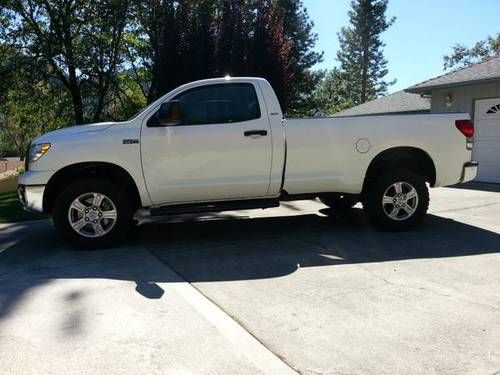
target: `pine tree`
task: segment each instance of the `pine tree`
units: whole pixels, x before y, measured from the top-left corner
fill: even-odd
[[[382,50],[385,45],[381,39],[381,34],[389,28],[394,22],[395,18],[387,19],[386,14],[388,0],[352,0],[349,14],[350,26],[342,28],[339,34],[340,49],[337,55],[340,65],[341,72],[348,83],[347,89],[353,103],[357,105],[387,93],[387,88],[396,82],[388,82],[383,79],[388,74],[387,63]]]
[[[314,24],[309,18],[308,13],[301,0],[276,0],[283,17],[283,31],[284,35],[291,43],[290,59],[288,63],[291,76],[286,102],[283,104],[288,114],[295,115],[305,115],[308,109],[312,97],[312,93],[322,79],[322,72],[311,70],[315,65],[323,61],[323,53],[319,53],[314,50],[318,37],[313,31]]]
[[[352,103],[347,92],[346,87],[349,83],[344,78],[338,68],[333,68],[332,70],[326,73],[324,78],[317,87],[314,92],[313,99],[313,106],[311,115],[319,113],[327,116],[331,116],[340,111],[352,107]]]

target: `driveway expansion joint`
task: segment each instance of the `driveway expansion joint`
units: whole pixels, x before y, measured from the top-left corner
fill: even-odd
[[[284,358],[273,352],[262,342],[249,331],[248,331],[244,325],[228,313],[220,306],[204,294],[194,285],[188,281],[183,275],[179,273],[153,251],[145,245],[144,249],[148,252],[181,280],[181,283],[174,283],[174,287],[179,294],[201,315],[223,334],[240,352],[251,360],[257,368],[265,374],[298,374],[300,373],[284,360]]]

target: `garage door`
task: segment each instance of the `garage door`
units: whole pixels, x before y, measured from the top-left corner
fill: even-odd
[[[474,155],[474,159],[480,162],[477,181],[500,183],[500,98],[496,99],[478,100],[475,106],[475,126],[476,130],[475,134]]]

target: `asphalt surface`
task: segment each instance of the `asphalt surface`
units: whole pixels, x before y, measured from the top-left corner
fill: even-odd
[[[462,187],[431,190],[431,213],[422,229],[405,233],[381,233],[369,228],[359,207],[341,215],[315,201],[289,202],[276,209],[232,212],[220,215],[178,217],[141,226],[120,248],[86,253],[72,249],[58,239],[49,221],[0,226],[0,372],[7,374],[145,374],[240,374],[273,373],[334,374],[500,374],[500,187],[492,185]]]

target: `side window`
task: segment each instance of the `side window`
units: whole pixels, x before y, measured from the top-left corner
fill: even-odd
[[[235,123],[247,121],[260,118],[261,114],[259,103],[255,90],[252,84],[242,83],[236,83],[232,84],[223,84],[204,86],[188,90],[174,98],[180,103],[182,114],[182,125],[218,124],[225,123]]]

